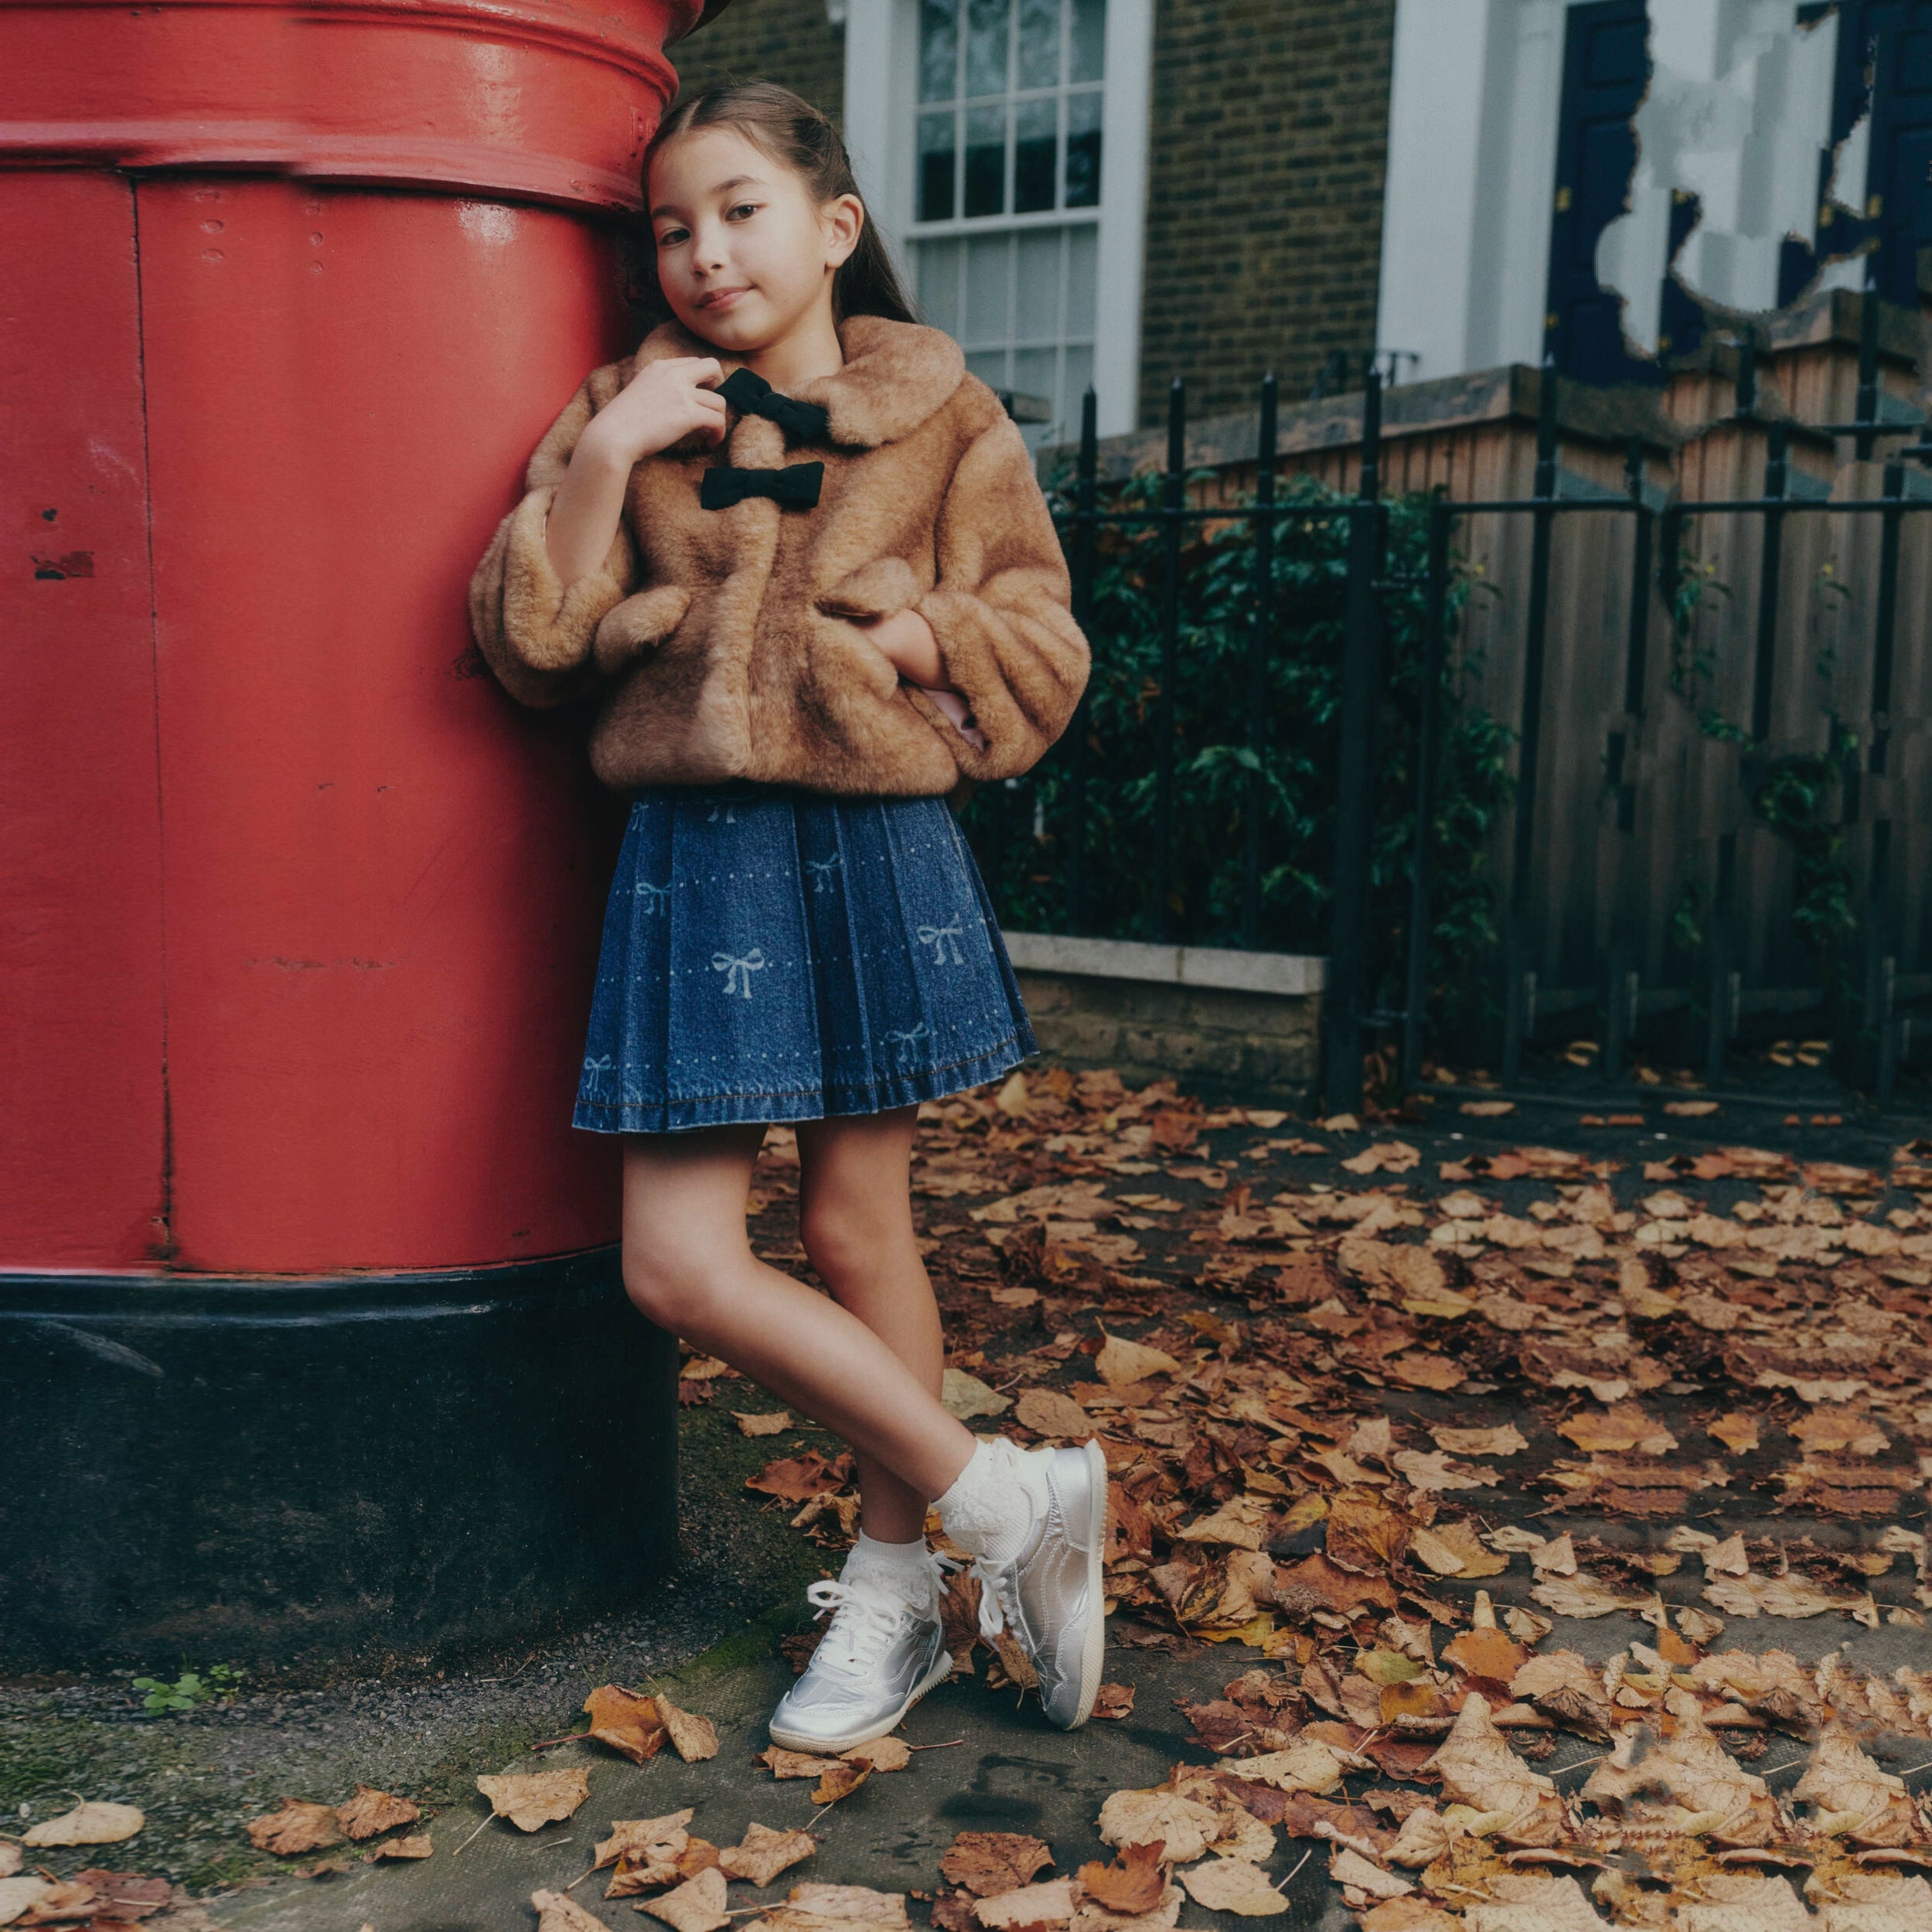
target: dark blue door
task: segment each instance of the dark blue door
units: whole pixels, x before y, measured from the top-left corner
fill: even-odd
[[[1830,223],[1820,228],[1817,251],[1796,240],[1787,244],[1780,273],[1780,301],[1794,301],[1815,275],[1823,261],[1875,244],[1877,289],[1886,300],[1917,308],[1919,250],[1932,246],[1932,0],[1839,0],[1837,67],[1831,137],[1834,149],[1869,109],[1871,115],[1869,169],[1866,208],[1850,216],[1825,206],[1833,160],[1826,155],[1821,170],[1820,204]],[[1800,22],[1808,25],[1834,10],[1826,5],[1806,5],[1799,9]]]
[[[1565,374],[1596,383],[1660,380],[1655,363],[1631,357],[1624,346],[1619,295],[1602,288],[1595,272],[1597,246],[1605,228],[1624,213],[1638,154],[1631,121],[1644,97],[1649,80],[1648,24],[1644,0],[1593,0],[1568,12],[1546,317],[1546,347]]]

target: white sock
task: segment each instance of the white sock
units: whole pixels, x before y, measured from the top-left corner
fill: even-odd
[[[891,1542],[873,1538],[861,1529],[843,1569],[843,1579],[850,1582],[862,1576],[894,1588],[915,1605],[928,1605],[935,1590],[935,1561],[923,1536],[905,1542]]]
[[[1010,1562],[1027,1548],[1048,1502],[1042,1459],[1023,1451],[1006,1438],[981,1438],[959,1477],[934,1503],[947,1536],[962,1549],[994,1564]]]

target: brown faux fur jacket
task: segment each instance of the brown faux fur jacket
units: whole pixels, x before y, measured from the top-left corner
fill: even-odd
[[[656,329],[632,356],[597,368],[581,384],[529,459],[523,499],[502,520],[470,583],[469,608],[479,648],[513,697],[541,707],[601,694],[589,749],[595,772],[609,789],[748,779],[838,794],[946,795],[961,781],[1014,776],[1031,768],[1067,727],[1089,676],[1089,649],[1070,615],[1068,573],[1024,441],[990,387],[965,370],[961,349],[939,330],[860,315],[840,325],[844,367],[794,392],[829,412],[824,441],[790,445],[775,421],[733,410],[725,441],[709,449],[695,435],[633,467],[618,530],[602,566],[567,587],[557,581],[543,534],[550,503],[583,428],[649,359],[715,353],[672,322]],[[930,622],[946,673],[987,744],[976,748],[924,693],[908,685],[850,618],[910,608]],[[755,496],[719,510],[700,507],[700,481],[707,468],[771,469],[815,459],[826,465],[819,502],[807,509]]]

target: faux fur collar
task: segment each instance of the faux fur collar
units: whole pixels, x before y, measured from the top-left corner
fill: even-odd
[[[839,371],[799,385],[793,393],[799,400],[821,404],[829,412],[830,441],[841,445],[873,446],[904,438],[952,397],[964,373],[963,353],[951,338],[936,329],[869,315],[849,317],[838,329],[847,362]],[[717,356],[727,373],[743,364],[693,336],[674,319],[654,328],[632,358],[632,373],[645,363],[670,357]]]

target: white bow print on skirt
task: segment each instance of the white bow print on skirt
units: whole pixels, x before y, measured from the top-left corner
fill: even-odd
[[[751,995],[751,972],[763,969],[767,963],[760,949],[755,948],[744,956],[734,956],[722,951],[714,953],[711,962],[714,969],[727,974],[723,990],[727,996],[737,991],[748,1000]]]
[[[924,924],[918,928],[917,935],[919,942],[935,945],[935,963],[949,963],[946,953],[949,946],[951,952],[950,963],[963,963],[957,942],[963,931],[959,920],[956,915],[952,922],[942,928]]]

